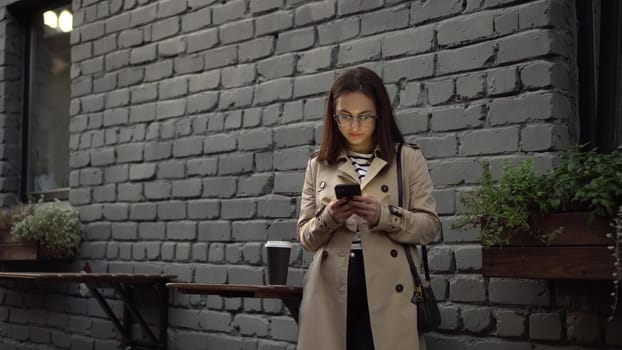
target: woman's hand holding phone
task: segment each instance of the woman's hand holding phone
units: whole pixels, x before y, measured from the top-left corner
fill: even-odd
[[[329,214],[333,219],[336,223],[341,224],[345,223],[345,222],[353,213],[352,207],[348,198],[343,197],[338,199],[336,198],[330,201],[326,208]]]
[[[372,227],[377,225],[380,217],[380,203],[376,198],[368,195],[362,195],[358,184],[340,184],[335,187],[335,193],[337,198],[331,201],[327,208],[329,213],[335,222],[342,224],[353,214],[356,214],[363,219]]]
[[[367,195],[360,195],[351,197],[349,203],[354,213],[365,220],[371,228],[378,224],[380,217],[380,210],[381,206],[379,201],[375,197]]]

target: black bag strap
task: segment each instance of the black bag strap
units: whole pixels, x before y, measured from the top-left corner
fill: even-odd
[[[398,206],[403,208],[403,180],[401,160],[401,151],[404,143],[399,143],[396,156],[397,177],[398,185],[397,183],[398,195]],[[421,282],[414,264],[413,259],[409,250],[405,244],[404,249],[410,266],[413,277],[418,284],[421,285]],[[428,260],[427,253],[427,249],[426,245],[422,245],[422,257],[424,269],[425,280],[429,283],[431,280],[429,273]]]

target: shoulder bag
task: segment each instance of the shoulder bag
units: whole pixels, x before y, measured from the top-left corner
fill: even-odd
[[[416,268],[415,264],[408,245],[403,243],[404,250],[414,282],[415,289],[411,301],[417,308],[417,324],[419,333],[425,333],[437,329],[441,322],[441,318],[439,309],[435,299],[431,285],[431,281],[428,268],[427,247],[422,244],[422,253],[425,276],[425,285],[421,280]],[[398,187],[398,199],[399,207],[403,208],[402,179],[401,152],[403,144],[400,143],[397,150],[396,159]]]

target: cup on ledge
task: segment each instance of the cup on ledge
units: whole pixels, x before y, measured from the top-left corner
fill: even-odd
[[[286,241],[269,241],[265,244],[267,257],[268,285],[287,285],[287,280],[288,269],[291,247],[291,243]]]

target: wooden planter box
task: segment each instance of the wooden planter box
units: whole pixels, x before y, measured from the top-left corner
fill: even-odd
[[[607,248],[615,244],[614,238],[606,238],[606,233],[614,230],[609,224],[609,220],[597,218],[590,224],[588,213],[560,213],[547,216],[537,221],[543,232],[551,232],[561,226],[565,227],[563,233],[548,246],[525,232],[518,232],[512,239],[508,246],[484,248],[482,254],[483,263],[482,274],[486,277],[500,277],[546,279],[597,280],[613,280],[614,264],[613,252]]]
[[[52,251],[45,246],[40,244],[36,241],[29,241],[17,240],[13,238],[9,230],[0,229],[0,261],[30,261],[47,260],[70,259],[76,255],[59,255],[58,252]]]

